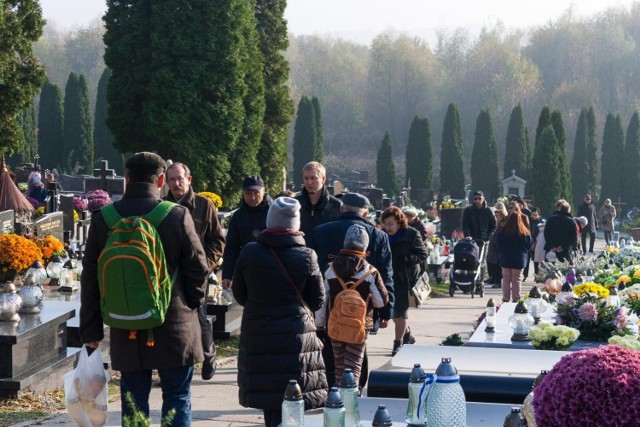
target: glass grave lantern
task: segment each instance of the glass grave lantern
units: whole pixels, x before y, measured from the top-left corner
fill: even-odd
[[[514,332],[511,338],[512,341],[531,341],[528,334],[531,327],[534,323],[534,319],[529,313],[523,301],[519,301],[516,306],[513,315],[509,317],[508,325],[514,330]]]
[[[69,259],[64,263],[60,279],[59,278],[60,284],[59,292],[72,292],[78,290],[78,286],[76,285],[75,276],[74,266],[72,260]]]
[[[485,313],[485,321],[486,325],[485,332],[490,333],[495,332],[496,320],[496,309],[495,304],[492,298],[489,298],[486,306]]]
[[[26,272],[26,276],[32,275],[31,276],[37,286],[42,286],[47,277],[47,272],[40,261],[36,260],[30,268]]]
[[[50,279],[51,279],[49,284],[52,286],[59,286],[61,277],[63,272],[63,267],[64,263],[62,259],[59,255],[54,255],[51,260],[48,264],[46,268],[46,272]]]
[[[615,285],[609,288],[610,294],[609,292],[608,303],[609,305],[615,307],[620,307],[621,303],[619,295],[618,296],[618,291]]]
[[[534,320],[534,324],[538,324],[541,318],[541,314],[547,310],[548,304],[542,297],[541,293],[537,286],[533,286],[530,291],[527,298],[524,303],[527,309],[533,318]]]

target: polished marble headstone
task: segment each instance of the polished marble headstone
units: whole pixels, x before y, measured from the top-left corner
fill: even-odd
[[[44,215],[36,220],[34,223],[35,232],[38,237],[43,237],[47,235],[52,235],[58,239],[58,240],[63,241],[64,237],[63,217],[63,213],[59,211]]]
[[[15,214],[13,210],[8,210],[0,212],[0,234],[4,234],[13,233],[15,226]]]

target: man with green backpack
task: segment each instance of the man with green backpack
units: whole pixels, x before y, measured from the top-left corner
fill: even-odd
[[[121,371],[121,401],[123,418],[132,415],[132,409],[128,404],[125,396],[130,393],[138,409],[148,416],[152,369],[157,369],[160,376],[163,396],[162,418],[172,409],[176,412],[171,426],[190,426],[191,420],[190,387],[195,364],[204,361],[197,310],[204,301],[208,270],[203,248],[188,210],[173,203],[161,201],[159,190],[164,185],[166,164],[161,157],[153,153],[142,152],[134,155],[126,161],[126,189],[123,199],[93,214],[86,245],[81,282],[80,332],[83,344],[96,349],[104,336],[103,323],[110,326],[110,356],[113,369]]]

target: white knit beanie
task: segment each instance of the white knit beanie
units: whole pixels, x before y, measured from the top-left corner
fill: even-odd
[[[278,228],[291,229],[298,231],[300,227],[300,214],[299,212],[301,207],[299,203],[296,199],[288,197],[278,197],[271,205],[268,212],[266,220],[267,228]]]

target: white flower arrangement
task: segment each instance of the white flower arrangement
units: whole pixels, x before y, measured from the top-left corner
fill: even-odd
[[[608,339],[608,343],[613,345],[617,345],[635,350],[640,350],[640,342],[635,336],[631,335],[625,335],[623,336],[615,335]]]
[[[579,337],[580,333],[577,329],[562,325],[554,325],[549,322],[541,321],[538,325],[534,325],[529,332],[529,336],[532,340],[532,344],[538,349],[553,350],[567,350],[575,341]]]

